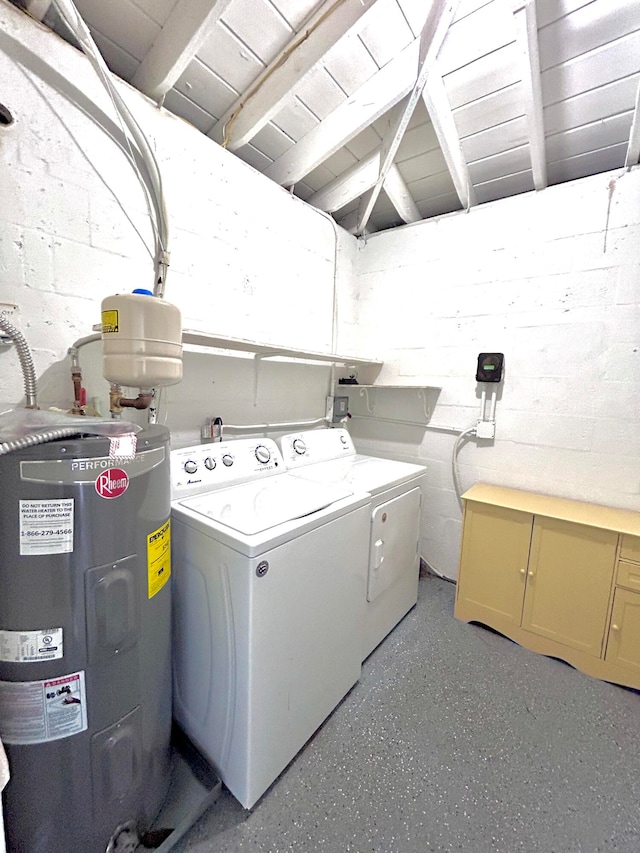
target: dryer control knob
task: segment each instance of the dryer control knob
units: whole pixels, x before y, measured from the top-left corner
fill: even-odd
[[[265,464],[269,462],[271,458],[271,452],[266,446],[262,445],[258,445],[255,450],[255,454],[256,458],[260,463]]]
[[[341,435],[340,438],[341,441],[343,445],[347,445],[347,439],[345,435]]]
[[[296,453],[303,456],[306,452],[306,446],[305,442],[301,439],[295,439],[293,442],[293,448]]]
[[[227,467],[231,467],[234,463],[234,457],[230,454],[224,454],[222,458],[222,460],[223,464]]]
[[[184,465],[184,469],[186,473],[191,474],[195,473],[198,467],[196,462],[192,460],[188,460]]]
[[[216,461],[213,457],[208,457],[204,459],[204,464],[207,469],[211,471],[215,469],[216,465]]]

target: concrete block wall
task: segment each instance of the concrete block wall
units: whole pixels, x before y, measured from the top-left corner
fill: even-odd
[[[359,325],[348,329],[351,345],[364,347],[372,340],[382,342],[383,367],[378,383],[439,386],[442,390],[428,392],[427,407],[410,392],[376,391],[368,409],[362,395],[352,390],[352,409],[370,419],[354,418],[351,429],[361,450],[425,463],[430,471],[422,535],[422,554],[437,571],[456,578],[462,514],[453,487],[452,452],[456,434],[372,419],[369,415],[420,422],[430,413],[429,424],[465,428],[476,423],[481,391],[474,379],[478,352],[505,352],[505,379],[498,392],[495,441],[471,439],[462,445],[458,458],[463,490],[479,480],[620,507],[640,509],[640,330],[640,169],[608,173],[481,206],[471,210],[369,237],[359,245],[356,292]]]
[[[0,213],[0,304],[17,306],[12,318],[32,347],[39,380],[39,402],[67,408],[73,402],[67,348],[100,321],[100,302],[107,294],[153,286],[150,222],[141,188],[122,152],[97,124],[96,115],[113,122],[113,110],[85,56],[9,4],[0,5],[0,78],[5,82],[0,97],[16,119],[10,127],[0,126],[0,174],[2,182]],[[189,125],[157,107],[124,83],[119,90],[152,142],[163,175],[171,232],[171,264],[165,297],[181,308],[184,327],[222,335],[330,353],[337,344],[337,315],[349,312],[335,290],[335,278],[350,275],[357,242],[324,216],[259,174]],[[262,369],[257,385],[245,359],[201,354],[190,359],[190,385],[181,399],[180,385],[166,392],[174,408],[167,416],[178,419],[184,440],[197,440],[199,422],[206,413],[242,423],[261,422],[276,412],[279,419],[323,416],[329,384],[329,367],[300,376],[299,365]],[[13,406],[22,398],[22,381],[15,352],[0,347],[0,399]],[[106,400],[107,384],[99,377],[99,347],[80,352],[90,383],[88,394]],[[222,400],[211,382],[221,371],[236,393],[232,409],[228,392]],[[192,422],[185,424],[187,402]]]

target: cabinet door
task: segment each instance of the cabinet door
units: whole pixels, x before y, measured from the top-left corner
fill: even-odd
[[[606,661],[640,672],[640,594],[617,588],[615,592],[610,630],[606,653]]]
[[[533,518],[530,514],[500,507],[467,501],[465,510],[458,592],[458,600],[473,606],[474,617],[481,621],[483,617],[490,619],[489,624],[494,624],[496,619],[520,625]]]
[[[523,628],[584,652],[599,657],[602,652],[609,599],[613,577],[617,540],[617,533],[538,516],[534,524],[522,623]]]

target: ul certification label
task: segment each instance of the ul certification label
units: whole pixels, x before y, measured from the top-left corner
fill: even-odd
[[[14,682],[0,681],[0,736],[4,742],[11,744],[33,744],[49,742],[76,734],[87,729],[87,716],[85,686],[85,672],[81,671],[50,680],[29,682]]]
[[[40,554],[45,555],[73,552],[74,518],[74,498],[55,500],[19,500],[20,516],[20,555]]]
[[[7,662],[37,662],[55,659],[63,657],[63,628],[54,628],[35,631],[12,631],[0,630],[0,661]]]
[[[171,575],[170,521],[168,520],[164,525],[148,535],[147,549],[148,553],[148,595],[149,599],[155,596],[167,582]]]

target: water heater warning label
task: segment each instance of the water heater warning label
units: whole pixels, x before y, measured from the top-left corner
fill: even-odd
[[[76,734],[88,729],[84,670],[45,681],[19,682],[0,681],[0,736],[4,742],[11,744],[32,744],[49,742]]]
[[[171,574],[171,564],[170,557],[171,553],[170,540],[170,520],[148,536],[147,548],[148,562],[148,594],[149,600],[162,589],[169,579]]]
[[[74,498],[55,500],[19,500],[20,518],[20,555],[69,553],[73,551],[74,517]]]
[[[63,658],[63,628],[55,628],[32,631],[16,631],[0,630],[0,661],[7,662],[39,662],[47,660]]]

